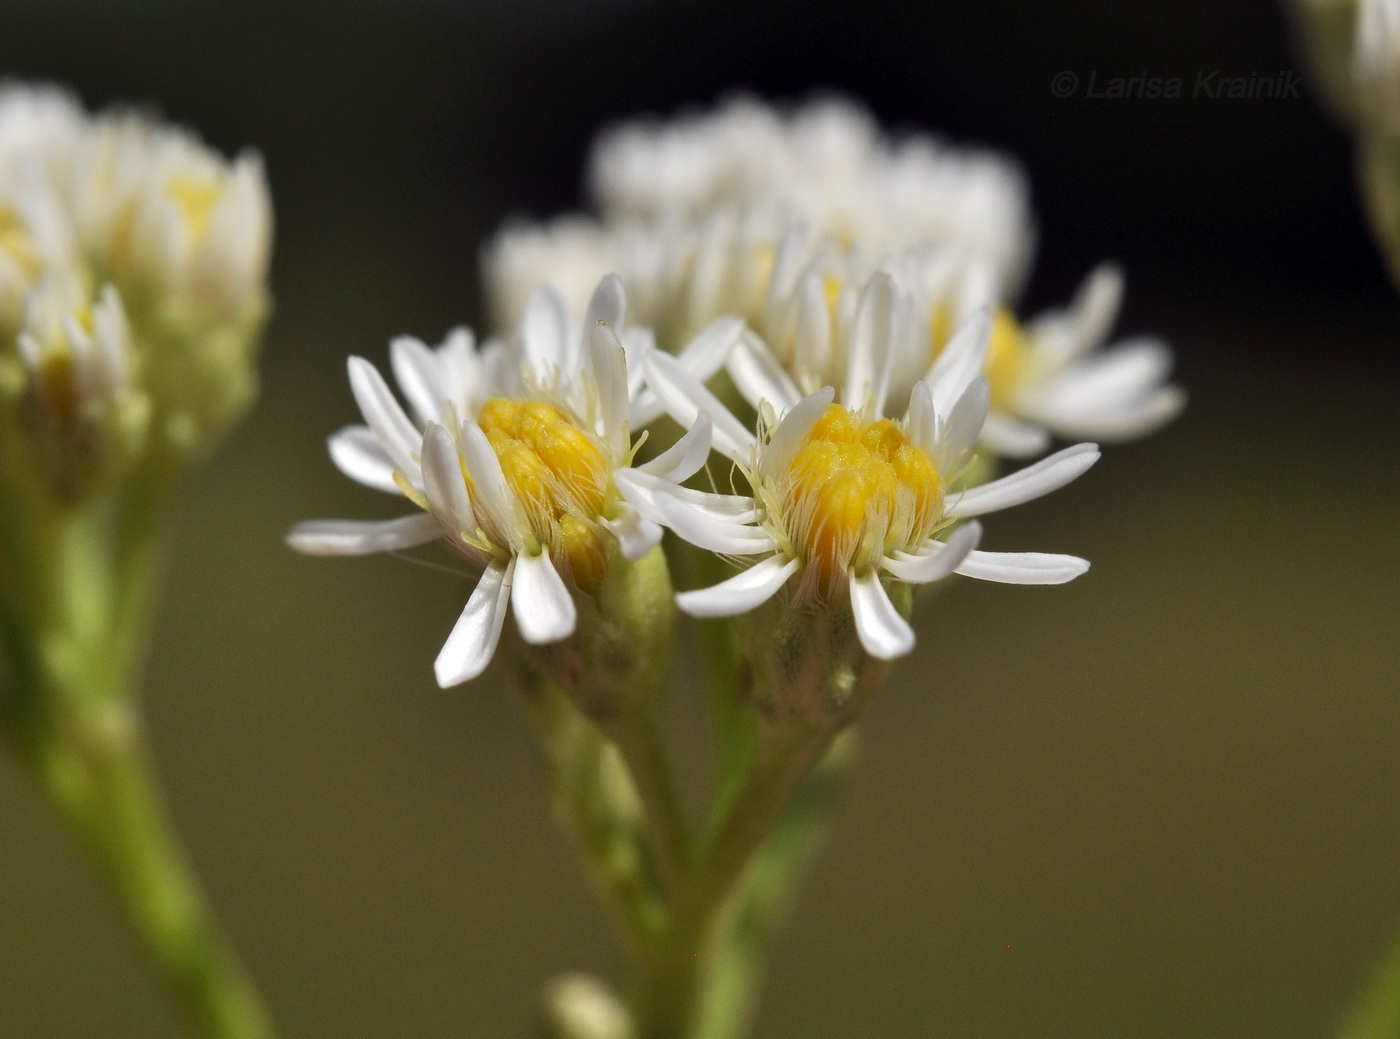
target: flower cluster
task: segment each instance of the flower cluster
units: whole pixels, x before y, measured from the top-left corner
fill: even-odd
[[[63,498],[81,498],[117,479],[144,445],[188,455],[204,449],[246,408],[254,391],[254,352],[267,309],[266,281],[271,235],[270,201],[259,158],[250,152],[228,163],[189,134],[140,112],[117,110],[91,115],[69,94],[55,87],[0,83],[0,413],[6,457],[31,468]]]
[[[369,362],[351,359],[351,385],[367,424],[334,435],[330,453],[347,476],[410,499],[421,511],[392,522],[313,521],[292,531],[290,543],[306,552],[351,553],[402,549],[443,537],[481,577],[437,664],[443,686],[479,675],[494,654],[509,600],[524,643],[546,646],[575,636],[580,603],[595,599],[607,573],[652,551],[663,527],[715,559],[743,561],[739,573],[675,597],[683,612],[727,617],[761,609],[848,619],[859,654],[886,661],[912,649],[908,589],[954,574],[1020,585],[1064,583],[1089,566],[1072,555],[980,551],[978,517],[1040,497],[1082,475],[1100,455],[1094,442],[1077,443],[996,479],[997,460],[1044,455],[1055,437],[1116,441],[1147,433],[1174,417],[1184,398],[1166,379],[1172,354],[1158,339],[1138,338],[1105,347],[1121,299],[1122,277],[1111,265],[1093,272],[1069,306],[1022,323],[1011,304],[1033,244],[1024,178],[1009,160],[915,136],[892,143],[856,105],[828,99],[786,113],[740,98],[711,113],[609,129],[598,141],[589,176],[602,218],[573,214],[544,225],[514,222],[483,250],[483,268],[497,336],[475,350],[469,332],[455,331],[437,351],[405,338],[392,344],[391,361],[411,419]],[[651,423],[665,414],[685,432],[671,444],[653,442],[675,426]]]

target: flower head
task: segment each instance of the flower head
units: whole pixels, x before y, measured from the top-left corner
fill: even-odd
[[[546,287],[532,295],[519,336],[509,344],[493,343],[475,352],[469,332],[458,331],[435,351],[409,338],[393,342],[394,373],[418,420],[409,419],[376,369],[361,358],[349,359],[351,385],[367,425],[343,430],[331,438],[331,455],[343,472],[360,482],[407,497],[423,511],[389,522],[317,521],[301,524],[288,535],[293,548],[316,554],[355,554],[408,548],[442,538],[482,574],[435,667],[444,688],[478,676],[493,656],[509,602],[525,643],[550,644],[573,635],[577,621],[576,594],[595,594],[618,553],[628,560],[640,559],[658,542],[661,531],[621,497],[617,477],[629,469],[637,444],[630,435],[628,361],[616,328],[625,331],[625,297],[616,277],[599,284],[582,330],[569,321],[563,300]],[[662,481],[685,479],[703,464],[708,448],[708,424],[702,423],[672,448],[640,469]]]
[[[787,587],[796,600],[848,596],[861,646],[873,657],[888,659],[910,651],[914,633],[892,603],[882,580],[922,585],[953,573],[1009,583],[1061,583],[1083,572],[1088,564],[1072,556],[976,551],[981,528],[974,522],[953,530],[954,523],[1042,496],[1077,477],[1099,457],[1093,444],[1080,444],[1000,480],[970,489],[957,490],[990,406],[988,383],[980,372],[989,327],[985,316],[970,321],[953,340],[929,380],[915,383],[906,414],[898,421],[885,417],[890,350],[900,324],[898,296],[890,292],[866,300],[866,333],[857,338],[840,402],[830,385],[803,397],[753,338],[743,344],[757,372],[765,369],[772,378],[736,381],[759,413],[757,434],[751,433],[673,358],[658,354],[648,357],[648,381],[682,424],[703,413],[712,417],[717,447],[736,458],[751,494],[719,495],[670,486],[645,474],[621,473],[617,482],[639,511],[697,546],[728,556],[761,556],[760,562],[716,586],[676,597],[682,609],[701,616],[746,613]]]
[[[195,135],[137,112],[117,111],[96,116],[76,153],[70,183],[71,204],[79,237],[91,259],[134,299],[164,308],[192,309],[228,322],[263,306],[271,242],[271,205],[260,156],[248,150],[230,162],[205,146]]]
[[[82,286],[50,274],[29,291],[14,355],[0,357],[0,411],[5,417],[6,455],[27,454],[51,495],[69,504],[105,490],[120,478],[143,446],[149,421],[149,403],[133,377],[136,360],[131,333],[118,293],[109,284],[91,301]]]

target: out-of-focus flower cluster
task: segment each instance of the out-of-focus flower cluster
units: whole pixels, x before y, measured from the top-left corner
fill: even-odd
[[[1312,83],[1337,117],[1347,124],[1355,136],[1358,178],[1373,232],[1387,259],[1392,281],[1400,287],[1400,0],[1291,0],[1286,6],[1293,16],[1300,45],[1309,60]]]
[[[1107,344],[1120,302],[1123,278],[1111,265],[1094,270],[1068,306],[1023,322],[1013,307],[1035,240],[1024,176],[1007,158],[915,136],[894,141],[852,102],[825,99],[788,111],[739,97],[710,112],[621,125],[599,136],[588,175],[600,216],[569,214],[545,224],[513,221],[483,249],[483,275],[496,336],[478,351],[463,330],[435,350],[408,338],[393,343],[392,366],[412,418],[369,362],[351,359],[351,384],[366,421],[331,438],[332,458],[352,479],[409,498],[423,511],[390,524],[316,520],[293,531],[291,543],[308,552],[343,553],[404,549],[442,536],[483,575],[437,665],[442,685],[476,676],[493,656],[509,599],[524,643],[545,646],[574,636],[580,603],[597,597],[607,575],[647,556],[665,527],[713,560],[756,560],[733,576],[676,598],[682,609],[702,617],[767,611],[759,625],[776,685],[793,681],[775,672],[808,667],[838,675],[859,655],[888,660],[910,650],[909,589],[953,573],[1007,583],[1060,584],[1088,568],[1072,555],[980,551],[977,517],[1039,497],[1078,477],[1099,457],[1096,443],[1077,443],[997,479],[998,459],[1034,459],[1058,439],[1126,440],[1157,429],[1181,410],[1183,393],[1167,381],[1171,350],[1151,336]],[[703,561],[686,572],[725,576]]]
[[[145,452],[183,459],[204,452],[247,407],[256,389],[255,352],[269,305],[266,284],[271,238],[271,206],[260,158],[249,152],[228,163],[190,133],[132,109],[91,114],[59,87],[0,84],[0,447],[8,474],[64,501],[82,501],[118,483]]]

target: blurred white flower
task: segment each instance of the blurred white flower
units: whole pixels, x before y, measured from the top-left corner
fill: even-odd
[[[708,112],[684,113],[668,121],[636,120],[605,131],[597,138],[590,165],[590,185],[605,219],[637,218],[654,221],[683,216],[697,220],[722,207],[770,214],[785,225],[798,221],[872,255],[898,254],[906,250],[945,247],[991,260],[1009,290],[1018,285],[1028,262],[1034,236],[1026,183],[1014,162],[992,151],[951,146],[922,134],[895,140],[885,136],[867,111],[846,99],[822,99],[785,112],[741,95]]]
[[[249,307],[263,304],[272,237],[271,203],[260,156],[248,150],[230,162],[202,144],[195,135],[137,112],[120,111],[97,116],[76,155],[69,190],[78,236],[95,265],[108,272],[130,295],[153,299],[157,306],[192,307],[224,319],[235,319]]]
[[[1089,275],[1068,307],[1039,315],[1023,327],[1006,307],[996,310],[986,365],[991,391],[992,409],[983,432],[983,443],[999,454],[1021,458],[1045,451],[1053,435],[1069,439],[1088,438],[1106,442],[1127,441],[1156,431],[1178,415],[1186,403],[1183,389],[1166,381],[1173,363],[1171,348],[1157,336],[1137,336],[1104,346],[1119,310],[1123,279],[1116,266],[1102,265]]]

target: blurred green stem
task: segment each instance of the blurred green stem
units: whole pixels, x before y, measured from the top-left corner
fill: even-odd
[[[634,793],[626,784],[626,776],[608,762],[610,750],[597,725],[579,713],[565,696],[534,667],[522,665],[515,676],[517,696],[549,765],[559,811],[618,926],[628,949],[639,960],[666,926],[667,909],[659,893],[646,874],[645,836],[627,821],[635,813],[627,798]]]
[[[1336,1039],[1400,1039],[1400,935],[1396,935],[1383,958],[1377,965],[1369,986],[1336,1034]]]
[[[247,979],[219,935],[163,814],[143,745],[132,691],[145,632],[164,507],[156,476],[137,483],[112,511],[98,506],[50,515],[42,530],[7,531],[10,542],[29,537],[29,548],[8,584],[4,634],[15,681],[3,706],[4,732],[45,793],[77,833],[111,885],[162,982],[201,1034],[213,1039],[267,1039],[273,1032]]]

